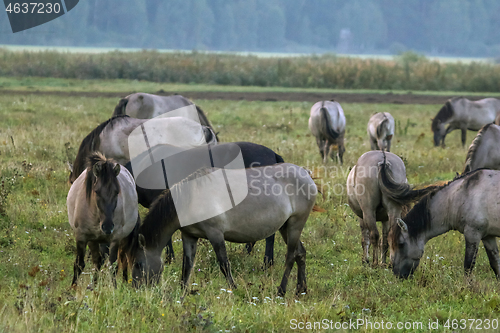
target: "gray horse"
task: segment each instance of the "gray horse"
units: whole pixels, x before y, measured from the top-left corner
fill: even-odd
[[[476,101],[471,101],[463,97],[458,97],[448,100],[438,113],[432,120],[432,124],[431,128],[434,133],[434,142],[435,146],[444,145],[445,138],[447,134],[456,129],[461,129],[461,134],[462,146],[465,146],[467,130],[477,131],[487,124],[494,122],[496,117],[500,114],[500,100],[495,98],[488,98]],[[448,125],[446,129],[444,127]]]
[[[465,254],[464,267],[466,274],[470,273],[474,266],[480,242],[482,241],[492,268],[497,278],[500,278],[500,259],[496,239],[500,234],[500,189],[497,185],[500,181],[500,171],[481,169],[460,176],[446,185],[439,187],[419,201],[408,214],[391,229],[389,236],[391,243],[391,258],[394,274],[399,277],[406,278],[410,276],[418,266],[424,251],[425,244],[431,239],[452,230],[456,230],[465,235]]]
[[[192,101],[180,95],[162,96],[144,93],[135,93],[125,97],[118,102],[112,115],[113,117],[119,115],[127,115],[134,118],[143,119],[151,119],[166,113],[172,111],[194,104]],[[195,105],[201,125],[211,128],[215,132],[204,111],[199,106]]]
[[[88,166],[73,183],[67,196],[67,205],[69,222],[75,234],[77,251],[74,267],[74,274],[72,285],[76,285],[78,278],[85,266],[85,251],[88,243],[91,252],[94,265],[98,272],[102,264],[102,258],[99,244],[111,244],[109,258],[111,264],[116,261],[120,249],[120,262],[122,266],[124,278],[126,281],[128,264],[126,247],[130,242],[129,237],[135,227],[139,227],[138,202],[134,179],[127,169],[112,161],[107,159],[101,153],[94,153],[88,157]]]
[[[161,252],[173,233],[179,228],[182,233],[182,241],[184,250],[182,274],[183,287],[187,287],[190,274],[194,261],[198,238],[204,238],[211,242],[222,272],[232,288],[236,287],[231,273],[225,245],[225,241],[240,243],[254,242],[265,238],[279,230],[287,246],[284,275],[278,291],[281,295],[285,293],[289,275],[294,263],[298,264],[298,274],[297,293],[306,292],[305,259],[306,252],[300,240],[302,230],[314,205],[317,189],[314,182],[306,170],[292,164],[284,163],[270,166],[231,170],[215,168],[203,168],[170,188],[153,205],[140,228],[137,240],[138,247],[133,256],[135,260],[133,271],[134,284],[146,282],[153,283],[159,280],[163,267]],[[230,183],[232,196],[239,199],[225,211],[219,214],[210,211],[216,207],[209,203],[215,200],[218,207],[222,204],[220,199],[227,194],[225,190],[213,192],[209,195],[200,194],[199,200],[204,201],[206,209],[201,209],[194,194],[205,193],[207,188],[212,188],[216,173],[226,172],[228,180],[234,180],[242,173],[240,181]],[[186,223],[185,215],[191,216],[202,214]]]
[[[463,173],[467,173],[467,172],[482,168],[493,169],[500,170],[500,126],[493,124],[487,124],[480,130],[470,146],[467,153],[465,167]]]
[[[309,128],[316,139],[324,164],[327,164],[330,153],[331,146],[334,145],[338,147],[338,157],[341,165],[343,162],[343,154],[345,151],[344,140],[346,121],[344,113],[342,108],[338,102],[332,100],[330,101],[321,101],[314,104],[311,108],[309,122]]]
[[[368,123],[367,130],[372,150],[385,150],[390,152],[391,143],[394,133],[395,126],[394,119],[390,113],[386,112],[380,112],[372,115]]]
[[[350,172],[347,179],[347,187],[348,203],[353,212],[358,216],[362,233],[363,263],[369,263],[369,246],[373,244],[373,265],[378,265],[379,257],[379,233],[377,228],[376,221],[382,221],[383,236],[382,241],[382,263],[385,264],[388,247],[388,234],[391,226],[401,215],[402,210],[407,208],[401,202],[401,198],[415,200],[426,192],[421,190],[417,191],[413,190],[407,183],[405,166],[402,160],[395,154],[378,151],[369,151],[361,156]],[[382,184],[379,172],[386,178],[391,178],[392,184],[398,190],[390,191]],[[383,163],[386,158],[387,162]]]
[[[494,125],[499,125],[500,127],[500,113],[499,113],[496,118],[494,123],[496,124]]]

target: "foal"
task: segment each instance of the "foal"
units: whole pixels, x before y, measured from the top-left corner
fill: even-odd
[[[120,249],[120,262],[122,266],[124,278],[127,279],[127,250],[125,246],[128,242],[129,236],[135,228],[139,226],[138,202],[134,179],[127,170],[98,152],[94,152],[87,160],[87,169],[82,172],[72,185],[68,194],[67,203],[69,222],[75,234],[77,251],[74,267],[74,274],[72,285],[76,285],[78,278],[85,266],[84,260],[87,245],[88,243],[92,256],[92,260],[96,270],[100,270],[103,260],[99,245],[106,244],[111,244],[109,258],[111,264],[116,261]]]

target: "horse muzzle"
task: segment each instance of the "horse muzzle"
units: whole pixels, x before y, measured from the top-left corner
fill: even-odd
[[[106,235],[111,235],[113,232],[114,228],[114,224],[112,223],[103,223],[101,226],[101,228],[102,232]]]

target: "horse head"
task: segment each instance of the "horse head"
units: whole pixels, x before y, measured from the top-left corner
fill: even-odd
[[[88,160],[87,183],[87,198],[91,198],[93,193],[98,211],[100,228],[104,234],[108,235],[112,234],[114,227],[113,217],[117,204],[120,187],[117,177],[120,173],[120,165],[111,160],[107,160],[102,154],[96,152],[91,155]]]
[[[421,249],[416,239],[409,236],[408,227],[404,221],[398,218],[398,223],[393,225],[388,238],[390,246],[390,256],[393,273],[400,278],[404,278],[405,279],[412,275],[418,266],[423,252],[423,248]]]
[[[138,287],[143,284],[154,284],[158,282],[161,276],[161,272],[163,271],[163,262],[161,258],[161,251],[163,247],[160,248],[160,253],[156,253],[148,249],[144,235],[139,233],[136,240],[137,244],[134,248],[132,255],[133,266],[132,270],[133,286]]]

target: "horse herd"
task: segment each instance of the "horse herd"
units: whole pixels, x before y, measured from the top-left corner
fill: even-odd
[[[110,119],[99,125],[82,140],[69,177],[71,185],[67,200],[69,222],[75,233],[77,249],[72,285],[76,286],[78,278],[85,266],[85,253],[88,244],[95,269],[99,271],[106,257],[112,263],[118,260],[114,273],[121,267],[126,281],[131,267],[133,285],[155,283],[160,279],[164,263],[169,263],[174,256],[171,238],[176,229],[181,231],[183,250],[182,285],[187,287],[195,256],[198,238],[210,240],[222,272],[230,285],[235,289],[224,241],[245,243],[249,253],[256,241],[266,239],[265,266],[274,264],[274,234],[279,231],[287,246],[284,274],[277,294],[284,295],[292,266],[297,263],[297,293],[306,292],[305,249],[300,240],[301,233],[315,202],[317,188],[308,170],[284,161],[282,157],[267,147],[249,142],[220,143],[217,134],[203,111],[181,95],[165,96],[137,93],[120,100]],[[464,145],[466,129],[480,130],[468,151],[464,172],[446,185],[415,189],[407,184],[405,164],[397,155],[390,153],[391,141],[394,135],[394,118],[387,112],[373,114],[368,123],[367,130],[372,150],[362,155],[347,177],[348,204],[359,219],[362,234],[363,262],[369,263],[369,247],[373,247],[373,264],[377,265],[381,255],[384,265],[389,252],[393,271],[397,276],[406,278],[417,268],[425,244],[428,240],[449,230],[458,230],[466,236],[465,268],[468,273],[473,268],[479,242],[483,241],[493,270],[498,278],[500,271],[500,261],[495,237],[500,236],[500,192],[496,185],[500,178],[500,173],[489,169],[500,169],[500,127],[490,123],[500,120],[500,101],[492,98],[474,102],[455,97],[447,102],[432,121],[435,145],[444,144],[444,137],[454,129],[461,129]],[[343,109],[337,101],[319,101],[311,107],[309,127],[315,138],[324,163],[336,158],[343,163],[346,122]],[[139,134],[144,138],[140,151],[134,151],[131,140]],[[150,209],[142,224],[138,211],[138,204]],[[376,220],[383,223],[382,250],[380,244]],[[175,172],[166,173],[169,165],[176,165]],[[160,256],[166,247],[166,259]]]

